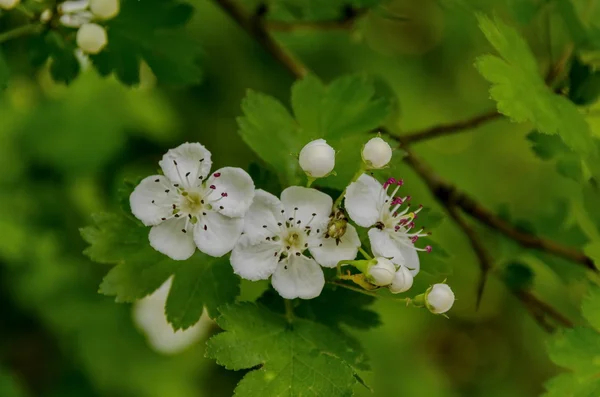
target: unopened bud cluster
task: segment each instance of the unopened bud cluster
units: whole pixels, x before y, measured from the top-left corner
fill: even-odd
[[[366,274],[366,278],[371,284],[382,287],[388,287],[390,291],[395,294],[407,291],[410,289],[413,283],[413,276],[405,266],[397,266],[389,259],[382,257],[377,257],[372,260],[367,269]]]

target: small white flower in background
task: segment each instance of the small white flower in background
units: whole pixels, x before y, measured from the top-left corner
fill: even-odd
[[[52,18],[53,14],[53,11],[50,9],[45,9],[40,15],[40,21],[41,23],[45,23],[49,22]]]
[[[398,266],[406,266],[414,277],[418,274],[420,267],[417,251],[432,251],[429,245],[425,249],[417,248],[414,245],[418,238],[429,235],[421,230],[415,232],[411,231],[415,226],[414,221],[421,207],[411,213],[409,205],[400,212],[400,207],[410,200],[410,196],[402,197],[394,197],[403,182],[390,178],[383,186],[374,178],[363,173],[356,182],[349,185],[345,196],[345,207],[351,219],[361,227],[371,227],[368,233],[371,246],[374,255],[389,258]],[[388,191],[391,186],[395,188],[389,196]]]
[[[140,331],[144,333],[150,346],[156,351],[163,354],[176,354],[183,351],[200,340],[206,337],[213,323],[205,311],[198,322],[192,326],[184,330],[174,331],[172,327],[167,321],[165,314],[165,305],[172,282],[172,277],[157,290],[152,294],[136,302],[133,306],[132,313],[134,322]]]
[[[0,0],[0,9],[10,10],[17,6],[20,2],[20,0]]]
[[[115,17],[120,12],[120,7],[119,0],[90,0],[90,9],[92,13],[96,16],[101,19],[110,19]]]
[[[293,186],[284,190],[281,195],[281,200],[271,194],[257,189],[254,200],[245,218],[244,234],[233,250],[230,259],[235,273],[248,280],[268,279],[272,274],[272,285],[281,296],[287,299],[301,298],[310,299],[319,296],[325,284],[323,272],[319,264],[325,267],[335,267],[340,260],[350,260],[356,257],[360,241],[355,228],[347,224],[345,233],[337,239],[328,235],[327,226],[334,219],[330,218],[333,204],[331,197],[314,189]],[[313,258],[305,257],[305,251],[309,251]]]
[[[389,259],[381,257],[377,257],[374,264],[370,265],[367,271],[367,277],[368,281],[375,285],[380,286],[387,286],[393,282],[396,270],[395,266]]]
[[[192,256],[196,248],[209,255],[219,257],[231,251],[243,231],[245,215],[254,197],[254,184],[250,176],[242,169],[230,167],[221,168],[208,177],[212,164],[210,152],[200,143],[185,143],[167,152],[159,163],[164,175],[155,175],[143,179],[130,196],[130,203],[133,214],[147,226],[153,226],[149,234],[150,245],[158,251],[176,260],[185,260]]]
[[[452,307],[455,300],[455,296],[453,292],[450,287],[446,284],[440,283],[442,284],[436,284],[429,288],[425,295],[425,303],[428,309],[433,313],[437,314],[441,314],[447,312]]]
[[[364,146],[362,152],[362,158],[369,168],[374,169],[379,169],[385,167],[390,161],[392,157],[392,150],[389,144],[379,137],[376,137],[369,140]]]
[[[77,33],[76,39],[78,47],[85,53],[90,54],[98,54],[107,45],[108,41],[106,30],[101,26],[94,23],[86,23],[80,27]]]
[[[89,0],[71,0],[58,4],[57,10],[60,15],[59,21],[62,25],[67,27],[78,28],[87,23],[91,22],[93,18],[93,14],[89,10]]]
[[[317,139],[304,146],[301,151],[299,157],[299,162],[300,166],[310,177],[317,178],[325,177],[333,171],[335,164],[335,150],[323,139]]]
[[[405,266],[400,266],[396,272],[393,279],[392,283],[388,286],[391,293],[396,294],[401,293],[407,291],[412,287],[414,279],[409,269]]]

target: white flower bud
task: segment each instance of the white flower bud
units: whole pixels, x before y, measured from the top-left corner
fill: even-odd
[[[393,279],[392,283],[388,286],[391,293],[396,294],[404,292],[408,290],[412,287],[414,278],[409,269],[405,266],[401,266],[396,272]]]
[[[434,284],[425,294],[425,300],[427,308],[433,313],[437,314],[441,314],[447,312],[452,307],[455,300],[455,296],[453,292],[447,284]]]
[[[319,178],[327,176],[333,169],[335,164],[335,150],[322,139],[317,139],[304,146],[301,151],[299,157],[299,162],[302,169],[310,176],[314,178]]]
[[[362,158],[365,163],[371,168],[375,169],[379,169],[384,167],[390,162],[392,155],[392,150],[389,144],[379,137],[376,137],[369,140],[364,146],[362,152]]]
[[[20,0],[0,0],[0,9],[10,10],[11,9],[15,7],[19,4]]]
[[[52,18],[53,14],[53,11],[50,9],[45,9],[40,15],[40,21],[41,23],[45,23],[49,22]]]
[[[395,266],[389,259],[381,257],[375,257],[376,263],[372,265],[368,268],[367,275],[369,281],[373,284],[379,286],[387,286],[393,282],[396,270]]]
[[[102,19],[109,19],[113,18],[119,14],[120,8],[119,0],[90,0],[90,8],[93,14]]]
[[[108,40],[106,30],[101,26],[94,23],[88,23],[81,26],[77,33],[77,37],[76,38],[78,46],[87,54],[98,54],[107,44]]]
[[[88,8],[89,4],[89,0],[70,0],[62,2],[58,5],[57,9],[60,14],[71,14],[80,12],[84,11]]]

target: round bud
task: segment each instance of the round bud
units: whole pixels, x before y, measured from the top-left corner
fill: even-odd
[[[447,284],[434,284],[425,294],[425,302],[428,309],[433,313],[437,314],[441,314],[447,312],[452,307],[455,300],[455,296],[453,292]]]
[[[88,23],[81,26],[78,31],[76,39],[78,45],[85,53],[92,54],[98,54],[107,44],[108,40],[106,30],[100,25],[93,23]]]
[[[379,137],[376,137],[371,139],[367,142],[363,148],[362,153],[362,158],[369,168],[375,169],[379,169],[384,167],[390,162],[392,155],[392,150],[389,144]]]
[[[405,266],[401,266],[396,272],[393,279],[392,283],[388,286],[391,293],[396,294],[404,292],[408,290],[412,287],[414,278],[409,269]]]
[[[367,277],[370,282],[375,285],[380,286],[385,286],[389,285],[393,282],[396,270],[395,266],[389,259],[381,257],[375,258],[375,263],[370,266],[367,271]]]
[[[335,150],[322,139],[318,139],[309,143],[303,147],[300,153],[299,158],[300,167],[311,177],[316,178],[326,177],[333,169],[335,164]]]
[[[40,15],[40,21],[41,23],[45,23],[49,22],[52,18],[53,14],[53,11],[50,9],[45,9]]]
[[[115,17],[120,12],[120,7],[119,0],[90,0],[90,9],[95,16],[102,19],[110,19]]]
[[[20,0],[0,0],[0,9],[10,10],[11,9],[15,7],[19,4]]]

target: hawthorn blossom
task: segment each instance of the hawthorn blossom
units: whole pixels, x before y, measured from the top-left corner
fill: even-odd
[[[404,182],[390,178],[383,186],[374,178],[363,173],[357,180],[349,185],[345,196],[345,207],[351,219],[360,226],[371,228],[368,232],[372,250],[374,255],[391,259],[397,266],[406,266],[414,277],[418,274],[420,267],[417,251],[431,251],[431,246],[424,249],[414,247],[414,243],[421,237],[429,235],[421,230],[415,232],[411,231],[415,227],[414,220],[421,207],[415,211],[411,212],[409,206],[400,212],[401,206],[410,200],[410,196],[402,197],[394,197]],[[388,195],[388,191],[393,185],[394,189],[392,193]]]
[[[240,168],[227,167],[219,169],[208,177],[212,164],[210,152],[200,143],[185,143],[167,152],[159,163],[164,175],[154,175],[143,179],[130,196],[130,203],[133,214],[147,226],[152,226],[149,235],[150,245],[158,251],[175,260],[185,260],[192,256],[196,248],[208,255],[219,257],[231,251],[243,231],[245,215],[254,197],[254,184],[250,176]]]
[[[197,323],[187,329],[183,330],[174,331],[172,327],[167,321],[165,314],[165,305],[172,282],[172,278],[169,278],[160,288],[150,295],[138,301],[133,305],[132,312],[133,320],[139,330],[145,334],[148,344],[157,352],[170,355],[179,353],[200,340],[208,334],[213,323],[204,309],[201,317]]]
[[[428,289],[425,294],[425,300],[426,306],[432,313],[437,314],[442,314],[450,310],[453,305],[455,300],[455,296],[453,292],[449,286],[443,283],[438,283],[440,284],[435,284]]]
[[[360,241],[355,228],[350,225],[345,225],[345,232],[332,237],[328,232],[328,226],[339,221],[332,212],[332,198],[316,189],[293,186],[284,190],[281,195],[281,200],[271,194],[257,189],[254,200],[245,218],[244,233],[233,250],[231,256],[231,263],[235,273],[248,280],[268,279],[271,275],[273,288],[283,297],[287,299],[301,298],[310,299],[319,296],[325,283],[323,271],[319,265],[326,267],[335,267],[340,260],[350,260],[356,257]],[[312,258],[305,255],[308,250]]]

